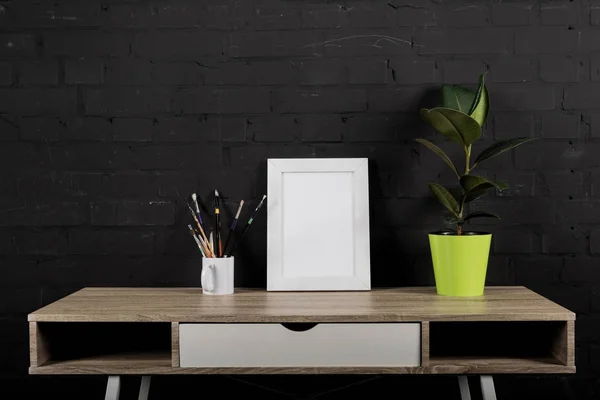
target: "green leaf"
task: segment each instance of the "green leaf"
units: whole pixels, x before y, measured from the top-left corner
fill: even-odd
[[[489,185],[491,186],[479,187],[476,189],[470,191],[465,194],[462,202],[463,204],[468,203],[469,203],[482,197],[486,195],[488,192],[493,186]]]
[[[477,121],[480,126],[484,125],[486,121],[490,105],[489,94],[486,87],[484,79],[486,74],[484,73],[480,75],[479,82],[479,86],[472,106],[468,113],[469,115]]]
[[[428,183],[430,189],[444,207],[445,207],[456,216],[458,216],[459,210],[459,204],[449,191],[442,186],[433,182]]]
[[[481,152],[476,159],[472,168],[483,161],[496,156],[512,149],[522,144],[526,143],[530,141],[535,140],[534,138],[515,138],[502,141],[495,143],[486,149]]]
[[[422,144],[431,150],[441,158],[453,171],[459,178],[460,174],[451,160],[446,154],[443,150],[433,143],[427,140],[418,138],[414,140]]]
[[[474,218],[485,218],[483,217],[491,218],[495,218],[499,220],[501,219],[500,217],[495,214],[482,211],[476,211],[469,214],[463,218],[464,222]]]
[[[454,141],[459,144],[467,146],[473,144],[481,135],[481,128],[477,121],[465,113],[448,108],[439,107],[431,109],[421,109],[421,116],[441,134]]]
[[[493,187],[499,190],[504,190],[509,186],[503,182],[494,182],[483,177],[475,175],[464,175],[460,177],[460,183],[463,188],[465,192],[469,192],[475,189],[482,188],[488,189]]]
[[[442,85],[441,90],[442,107],[453,109],[464,113],[468,113],[474,102],[476,94],[470,90],[457,85]]]

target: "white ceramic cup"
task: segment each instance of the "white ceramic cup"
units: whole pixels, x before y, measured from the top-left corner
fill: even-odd
[[[226,295],[234,293],[234,257],[229,257],[225,258],[203,258],[203,265],[201,275],[201,284],[204,294],[211,295]]]

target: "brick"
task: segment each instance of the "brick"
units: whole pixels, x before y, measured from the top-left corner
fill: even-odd
[[[578,51],[579,37],[579,31],[571,30],[561,27],[536,27],[534,28],[521,28],[516,31],[515,41],[516,45],[515,50],[516,54],[532,54],[555,53],[568,53]]]
[[[557,114],[547,114],[542,116],[542,136],[549,138],[579,138],[579,122],[580,118],[579,115]]]
[[[541,13],[541,25],[575,25],[578,21],[578,9],[577,4],[565,2],[555,2],[557,3],[543,4],[540,5]]]
[[[591,194],[593,196],[600,196],[600,173],[594,171],[590,173]]]
[[[84,94],[85,108],[86,115],[100,115],[121,116],[147,114],[157,114],[171,112],[171,101],[172,95],[170,90],[157,88],[95,88],[89,87]]]
[[[69,121],[68,128],[68,133],[69,140],[76,141],[106,141],[113,140],[114,134],[113,126],[111,120],[107,118],[91,117],[83,117],[79,118],[74,118]]]
[[[421,32],[417,37],[416,44],[419,54],[427,55],[444,54],[454,55],[471,54],[510,54],[513,50],[513,41],[512,32],[497,28],[491,28],[484,30],[469,29],[451,30],[436,30]]]
[[[338,85],[344,83],[346,79],[343,65],[340,59],[323,59],[319,60],[310,60],[298,62],[296,66],[300,72],[300,83],[303,85]]]
[[[385,4],[370,4],[366,5],[358,4],[353,6],[348,10],[347,15],[349,19],[349,26],[357,28],[381,28],[389,26],[395,26],[398,17],[394,9]]]
[[[138,60],[112,60],[107,63],[106,72],[106,83],[113,85],[196,85],[202,83],[202,71],[196,63],[160,63]]]
[[[591,25],[595,26],[600,25],[600,5],[596,4],[595,6],[594,4],[590,6],[590,21]]]
[[[600,230],[596,229],[595,229],[591,231],[590,236],[590,250],[592,254],[600,254]],[[596,264],[599,265],[600,267],[600,264]]]
[[[76,90],[69,88],[23,88],[19,89],[0,89],[0,112],[18,115],[33,115],[46,114],[59,115],[69,113],[74,113],[76,108]]]
[[[371,90],[368,94],[369,111],[389,112],[418,111],[422,106],[422,100],[426,93],[426,90],[420,89],[403,89],[385,89]]]
[[[154,59],[181,59],[194,60],[198,57],[205,56],[216,56],[220,55],[225,51],[227,40],[226,35],[216,32],[186,31],[188,32],[170,32],[139,34],[136,37],[133,47],[134,54],[143,57]]]
[[[226,62],[224,63],[216,63],[208,65],[200,64],[200,72],[206,85],[247,85],[253,83],[253,70],[250,63],[244,62]]]
[[[545,56],[540,58],[540,78],[546,82],[577,82],[579,79],[579,61],[571,56]],[[592,80],[596,80],[594,78],[593,62],[592,65]]]
[[[505,4],[496,4],[492,5],[492,21],[494,25],[503,26],[507,26],[530,25],[531,21],[531,9],[533,7],[529,4]]]
[[[217,2],[217,4],[209,5],[204,8],[204,15],[202,19],[202,23],[205,28],[209,30],[224,30],[229,31],[243,29],[248,25],[248,21],[247,14],[243,6],[236,3],[231,5],[225,5]]]
[[[113,254],[134,255],[149,255],[153,253],[155,236],[153,232],[149,231],[127,231],[108,229],[110,230],[73,229],[69,231],[68,240],[68,244],[69,254],[78,255],[99,255]]]
[[[19,139],[19,135],[18,126],[16,122],[6,118],[0,118],[0,142],[5,142],[16,141]]]
[[[524,257],[522,256],[516,259],[515,265],[516,277],[516,284],[519,285],[542,284],[557,283],[559,280],[559,276],[560,272],[563,267],[563,259],[553,256],[533,255]]]
[[[323,42],[321,34],[311,32],[297,31],[291,31],[269,32],[264,31],[262,32],[233,32],[230,36],[230,40],[228,52],[231,57],[235,58],[258,57],[283,57],[306,56],[316,56],[324,52],[323,45],[317,46],[317,44]]]
[[[81,32],[75,35],[68,33],[49,33],[44,36],[44,51],[50,55],[57,55],[77,57],[111,56],[116,57],[129,55],[131,39],[127,34],[119,33]]]
[[[596,156],[600,150],[595,143],[579,143],[569,144],[565,141],[561,142],[535,142],[523,145],[515,149],[515,161],[517,168],[525,169],[548,170],[581,169],[599,167],[600,163]]]
[[[436,25],[435,16],[435,12],[426,8],[417,8],[403,7],[397,10],[398,26],[421,26],[428,27]]]
[[[219,101],[219,92],[211,88],[200,88],[198,89],[186,89],[177,92],[173,104],[173,111],[179,114],[209,114],[218,113]]]
[[[299,9],[292,9],[280,6],[265,5],[262,5],[254,7],[253,17],[250,23],[257,31],[265,30],[296,30],[302,28],[302,15]]]
[[[281,115],[277,116],[273,115],[265,116],[250,118],[248,121],[248,136],[255,142],[293,142],[295,139],[300,137],[300,126],[299,121],[296,117],[289,115]]]
[[[600,57],[595,55],[593,55],[590,61],[591,65],[591,80],[594,81],[600,81]]]
[[[442,61],[443,81],[447,84],[470,84],[475,82],[475,77],[477,77],[486,70],[486,66],[483,62],[475,60],[458,60],[454,61]]]
[[[65,83],[70,84],[97,85],[104,83],[104,68],[103,63],[99,60],[84,58],[73,60],[65,60]]]
[[[398,133],[400,129],[399,119],[394,116],[379,116],[355,115],[342,120],[345,122],[343,137],[344,141],[357,142],[395,142],[398,138]]]
[[[248,89],[242,88],[234,89],[218,90],[218,112],[227,114],[230,113],[268,113],[270,110],[270,91],[265,88]]]
[[[534,121],[533,116],[527,114],[517,113],[503,113],[501,114],[496,114],[493,119],[494,125],[493,124],[494,137],[499,140],[521,137],[534,137]]]
[[[13,230],[11,235],[12,249],[13,254],[26,255],[64,255],[67,249],[67,238],[65,232],[59,229],[49,228],[41,230],[35,230],[25,229]]]
[[[251,66],[254,72],[255,83],[259,85],[281,85],[294,84],[299,82],[298,73],[297,69],[292,67],[292,63],[288,61],[269,61],[265,62],[252,62]]]
[[[0,63],[0,86],[8,86],[13,84],[13,72],[12,67],[10,64],[6,63]]]
[[[431,61],[417,61],[398,59],[392,59],[390,62],[390,69],[392,73],[392,79],[396,84],[407,85],[430,83],[434,83],[436,80],[436,69],[435,62]]]
[[[36,43],[34,35],[20,34],[0,34],[0,57],[31,57],[36,55]]]
[[[202,118],[191,117],[177,117],[159,118],[157,126],[158,132],[158,137],[159,141],[168,142],[214,141],[218,141],[219,133],[214,127],[209,127],[206,119]]]
[[[348,66],[348,82],[351,84],[384,84],[391,80],[391,76],[388,77],[388,62],[384,60],[358,59],[351,62]]]
[[[0,167],[6,172],[24,171],[36,169],[45,169],[53,167],[53,162],[47,146],[40,146],[30,143],[21,142],[21,143],[5,141],[0,148]]]
[[[533,85],[507,86],[503,86],[494,89],[495,109],[498,111],[542,111],[555,109],[556,105],[554,88],[540,85]]]
[[[307,10],[302,10],[302,27],[305,28],[317,29],[324,28],[339,28],[348,26],[348,12],[342,7],[337,4],[323,4],[321,5],[316,5]]]
[[[207,119],[207,123],[210,128],[209,129],[218,133],[219,140],[225,143],[228,142],[244,142],[246,139],[247,130],[250,120],[242,117],[233,117],[209,116]],[[256,117],[257,119],[261,119],[263,117]]]
[[[593,138],[596,137],[600,137],[600,115],[598,114],[593,114],[591,117],[591,135]]]
[[[87,195],[81,188],[80,181],[82,174],[52,171],[48,172],[31,171],[29,172],[20,172],[15,177],[18,194],[24,198],[75,198]]]
[[[531,80],[531,64],[529,59],[511,57],[510,59],[501,59],[491,63],[491,80],[494,82],[527,82]]]
[[[147,142],[153,140],[154,124],[152,119],[128,118],[113,118],[114,141]]]
[[[42,141],[55,141],[66,137],[67,125],[63,120],[56,118],[24,118],[19,121],[20,133],[21,140]]]
[[[365,91],[360,89],[319,89],[311,90],[279,89],[273,91],[273,105],[276,112],[285,113],[335,112],[356,112],[365,111],[367,102]]]
[[[173,225],[175,216],[173,204],[167,201],[155,201],[137,202],[131,201],[111,202],[106,201],[102,202],[93,202],[90,206],[90,221],[93,226],[136,226]]]
[[[557,221],[562,224],[594,224],[600,222],[600,203],[597,199],[591,200],[580,200],[577,199],[573,200],[567,200],[559,202],[557,200],[557,208],[558,216]]]
[[[598,259],[586,257],[568,257],[565,261],[565,266],[560,277],[562,281],[567,283],[588,282],[595,282],[600,281],[600,264]]]
[[[200,4],[182,4],[162,5],[156,4],[152,5],[146,4],[127,4],[123,5],[115,4],[108,7],[108,26],[132,28],[150,28],[154,27],[175,28],[182,28],[186,27],[191,28],[198,27],[202,25],[201,21],[203,17],[203,10]]]
[[[323,35],[318,36],[314,41],[307,43],[311,46],[303,45],[307,48],[312,48],[311,55],[315,56],[319,56],[323,54],[330,57],[358,57],[363,56],[367,57],[396,56],[413,54],[413,32],[412,28],[384,29],[370,28],[368,34],[352,35],[348,36],[348,32],[336,30],[325,31]]]
[[[134,146],[123,144],[78,143],[65,146],[51,148],[50,152],[52,159],[56,165],[65,170],[164,170],[204,168],[208,169],[221,167],[221,149],[217,146],[202,144],[194,145],[190,144],[178,145],[143,146]]]
[[[481,210],[494,213],[502,217],[502,225],[529,224],[552,224],[555,219],[556,209],[554,202],[545,200],[540,198],[536,198],[526,199],[520,199],[489,202],[474,202],[472,206],[472,211],[477,211]]]
[[[583,84],[578,84],[566,87],[564,91],[564,96],[563,105],[564,109],[583,109],[600,108],[600,92],[597,91],[600,87],[600,84],[594,83],[587,83]]]
[[[536,195],[547,197],[575,197],[583,195],[583,174],[578,172],[556,172],[545,171],[536,173]]]
[[[496,190],[496,197],[530,197],[534,195],[535,181],[535,177],[533,173],[525,172],[513,172],[508,171],[495,174],[496,181],[501,181],[505,182],[510,186],[502,191]]]
[[[19,80],[22,85],[58,85],[58,66],[57,61],[47,60],[45,61],[25,62],[22,66]]]
[[[588,29],[582,28],[580,31],[580,38],[579,53],[587,53],[600,51],[600,41],[599,43],[600,36],[600,32],[595,29]]]
[[[579,254],[586,251],[588,247],[588,240],[584,232],[574,229],[569,229],[567,226],[562,228],[545,228],[542,237],[542,251],[546,254]]]
[[[0,226],[72,226],[81,225],[86,219],[80,204],[73,202],[48,202],[44,204],[33,204],[29,202],[18,206],[3,206],[0,210]]]
[[[5,7],[6,21],[6,26],[14,29],[39,28],[58,28],[81,27],[99,27],[102,21],[102,9],[97,2],[62,1],[53,3],[44,2],[40,3],[30,2],[22,2],[12,3],[7,7]]]
[[[488,21],[486,9],[482,6],[475,4],[462,6],[452,5],[441,5],[436,8],[437,26],[455,27],[480,27],[486,25]]]
[[[513,230],[503,230],[493,233],[493,249],[494,253],[507,254],[531,254],[534,250],[534,244],[536,237],[534,233],[528,230],[523,229]]]
[[[66,174],[69,178],[63,178],[58,182],[65,182],[62,186],[70,185],[64,189],[72,191],[78,196],[87,196],[91,198],[96,198],[105,197],[113,199],[118,199],[125,198],[129,199],[142,198],[154,198],[161,195],[160,191],[167,180],[175,180],[171,171],[157,173],[153,171],[143,172],[86,172],[84,173],[74,172]],[[194,176],[193,172],[187,174]],[[181,180],[176,180],[179,185]]]
[[[344,126],[342,121],[342,117],[335,115],[304,115],[301,120],[301,136],[303,141],[308,142],[340,142],[342,139],[342,134]]]

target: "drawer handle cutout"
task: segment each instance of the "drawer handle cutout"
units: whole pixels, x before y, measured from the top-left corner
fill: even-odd
[[[319,324],[317,323],[281,323],[282,326],[289,330],[296,332],[302,332],[307,331],[313,328]]]

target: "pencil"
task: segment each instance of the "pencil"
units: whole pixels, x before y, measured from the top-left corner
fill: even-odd
[[[246,224],[243,230],[237,239],[235,244],[231,252],[230,251],[230,256],[234,252],[240,242],[241,239],[248,230],[252,224],[258,212],[261,208],[262,207],[267,196],[265,194],[255,209]]]
[[[220,199],[218,190],[215,189],[215,197],[214,201],[215,211],[215,244],[217,247],[217,257],[223,257],[223,251],[221,237],[220,232],[221,228],[220,211]]]
[[[234,234],[241,211],[244,204],[244,200],[241,200],[238,209],[230,227],[228,236],[223,249],[223,255],[225,255],[232,237]]]

